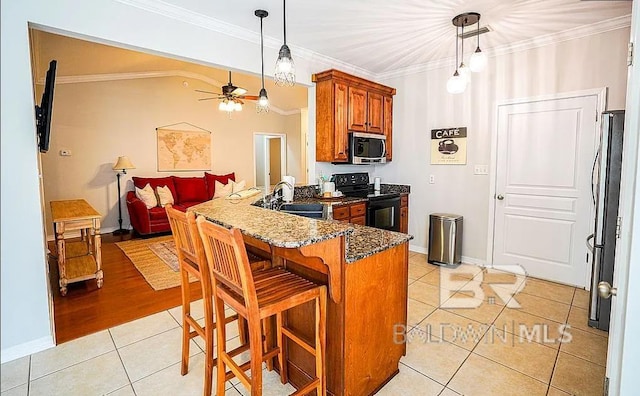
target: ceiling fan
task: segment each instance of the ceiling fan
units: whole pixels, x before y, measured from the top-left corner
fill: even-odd
[[[233,85],[231,78],[231,71],[229,71],[229,81],[227,85],[222,86],[222,92],[219,93],[201,90],[196,90],[196,92],[204,93],[217,96],[199,99],[199,101],[214,100],[214,99],[221,100],[218,110],[231,112],[236,111],[241,111],[243,102],[242,99],[251,100],[258,100],[258,96],[252,95],[246,95],[247,91],[246,89]]]

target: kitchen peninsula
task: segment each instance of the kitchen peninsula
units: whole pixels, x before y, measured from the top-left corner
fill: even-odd
[[[283,265],[289,270],[318,283],[328,285],[329,298],[328,303],[326,367],[328,392],[333,395],[368,395],[377,391],[398,372],[399,361],[407,348],[396,333],[407,322],[408,243],[410,235],[335,221],[311,219],[251,205],[257,197],[240,200],[215,199],[195,206],[189,209],[224,227],[234,227],[240,229],[248,247],[271,257],[273,265]],[[314,370],[314,358],[294,343],[288,342],[283,349],[290,383],[298,387],[307,382]],[[289,310],[286,318],[288,326],[309,339],[313,339],[314,308],[313,303]]]

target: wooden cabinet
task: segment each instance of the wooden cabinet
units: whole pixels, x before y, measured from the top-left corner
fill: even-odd
[[[312,79],[316,84],[316,160],[323,162],[349,162],[348,131],[384,134],[387,139],[387,161],[392,158],[390,141],[392,137],[392,98],[397,90],[332,69],[327,71],[313,75]]]
[[[333,206],[333,219],[335,220],[347,222],[362,225],[366,225],[366,203],[364,202],[347,205]]]
[[[348,130],[353,131],[366,132],[367,130],[367,90],[352,87],[349,87],[348,117],[349,121],[348,126]]]
[[[366,124],[367,128],[367,132],[372,133],[376,133],[383,134],[383,129],[384,119],[383,104],[385,100],[384,96],[378,93],[370,92],[367,97],[367,119]]]
[[[400,232],[404,233],[408,233],[408,195],[404,193],[401,197],[400,216]]]

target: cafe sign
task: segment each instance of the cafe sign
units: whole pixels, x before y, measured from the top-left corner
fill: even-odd
[[[431,164],[466,164],[467,134],[467,127],[460,127],[456,128],[431,129]]]

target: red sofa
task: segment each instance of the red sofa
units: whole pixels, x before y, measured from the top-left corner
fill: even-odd
[[[180,177],[172,176],[157,178],[150,178],[132,177],[134,186],[138,188],[144,188],[148,183],[154,190],[158,187],[166,186],[171,190],[174,200],[174,208],[185,211],[192,206],[212,199],[215,193],[215,180],[227,185],[230,179],[235,181],[235,173],[224,175],[214,175],[205,172],[204,177]],[[159,206],[148,209],[144,203],[136,197],[135,191],[127,191],[126,202],[131,224],[135,232],[141,235],[169,232],[170,226],[165,209]]]

